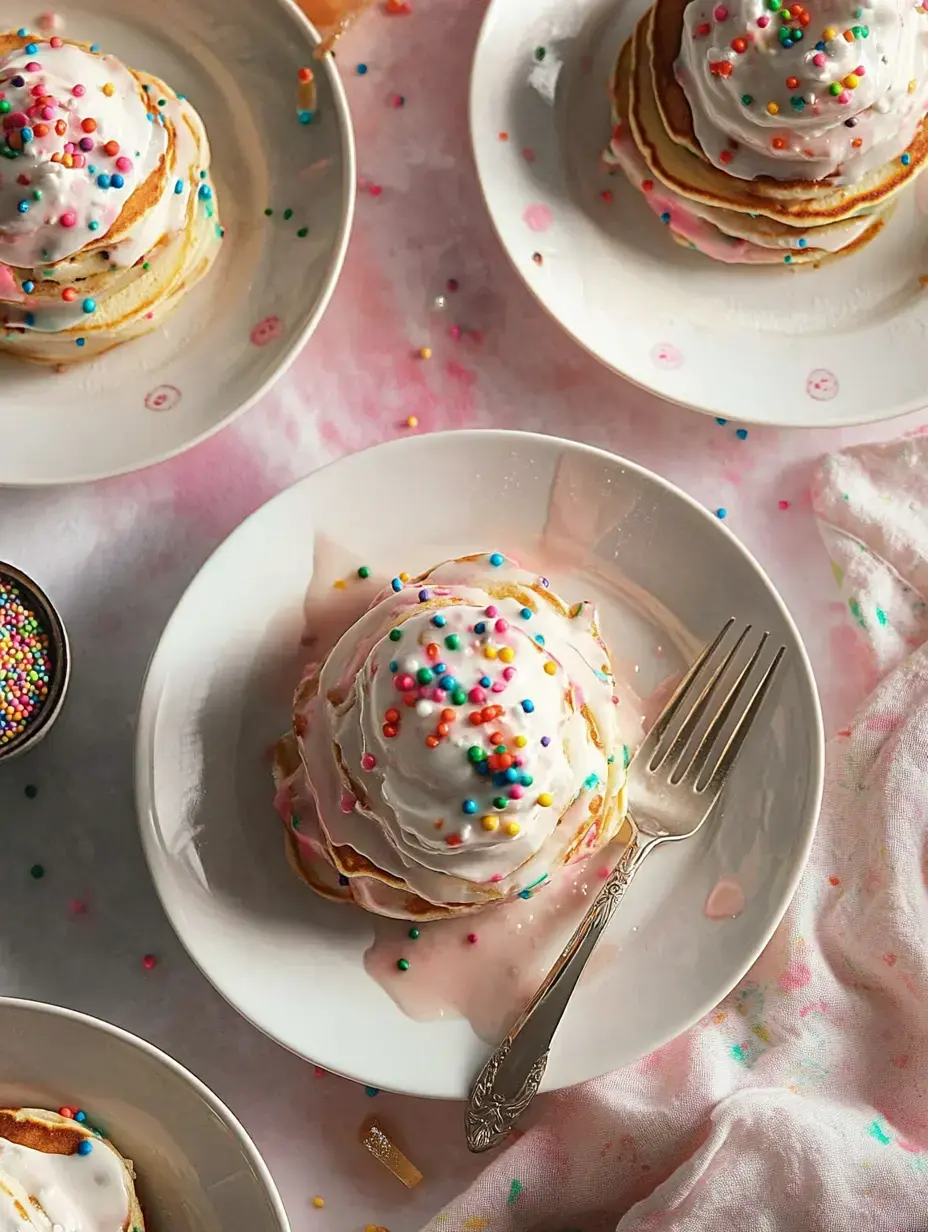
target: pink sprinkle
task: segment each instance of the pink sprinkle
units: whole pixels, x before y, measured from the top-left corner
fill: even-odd
[[[415,682],[412,676],[408,675],[397,675],[394,679],[394,686],[397,691],[404,692],[413,690],[415,686]]]
[[[392,103],[395,108],[403,107],[405,101],[402,95],[397,94],[392,97]]]
[[[370,196],[377,198],[382,194],[382,186],[374,184],[369,187],[368,191]]]
[[[50,41],[50,46],[54,49],[60,49],[63,45],[63,40],[58,36],[54,36]]]
[[[44,106],[41,112],[43,120],[49,121],[53,120],[55,116],[55,110],[50,106]]]
[[[492,875],[490,879],[491,883],[498,883],[503,879],[502,874],[497,873]]]
[[[80,84],[76,84],[72,90],[72,94],[76,97],[83,97],[86,93],[86,89],[84,85]]]
[[[769,24],[770,18],[765,14],[760,16],[757,20],[757,24],[759,28],[766,28]]]
[[[812,62],[817,67],[824,67],[826,60],[824,54],[819,52],[814,55]]]
[[[606,865],[599,870],[599,874],[600,878],[604,879],[608,879],[610,874],[610,870]]]
[[[67,210],[60,216],[59,221],[60,225],[67,229],[74,228],[77,224],[77,213],[73,210]]]
[[[481,688],[476,686],[468,692],[468,700],[474,704],[481,704],[486,701],[486,692]]]
[[[497,681],[492,684],[492,693],[500,693],[504,691],[506,686],[502,681]]]
[[[477,934],[473,933],[469,933],[467,936],[467,940],[469,944],[473,945],[477,944],[478,939]]]
[[[850,94],[848,90],[843,90],[838,96],[838,102],[842,104],[847,104],[850,100]]]
[[[77,150],[77,146],[72,142],[66,142],[64,146],[64,152],[68,154],[74,154]]]
[[[485,614],[489,617],[496,617],[498,614],[498,608],[494,605],[489,605],[485,610]]]
[[[357,802],[357,798],[350,793],[346,792],[342,794],[340,801],[340,808],[343,813],[348,814],[353,811]]]
[[[714,17],[717,22],[724,22],[729,17],[729,10],[723,5],[719,5],[714,10]]]
[[[855,70],[856,75],[861,77],[866,75],[865,67],[859,64]]]
[[[509,798],[514,799],[521,799],[524,795],[524,789],[519,785],[514,785],[508,790]]]
[[[125,156],[121,156],[116,159],[115,165],[118,171],[123,172],[128,172],[132,170],[133,166],[132,160]]]
[[[325,1072],[322,1067],[316,1066],[314,1069],[314,1076],[317,1078],[321,1078],[324,1076]]]
[[[38,62],[32,61],[26,65],[26,71],[32,73],[41,71],[42,66]]]
[[[153,969],[157,964],[157,957],[152,954],[145,954],[142,959],[142,965],[147,970]]]
[[[32,97],[39,97],[44,96],[45,92],[45,88],[43,84],[39,84],[32,87],[31,92]]]
[[[432,690],[431,696],[433,700],[440,703],[444,701],[446,696],[445,691],[437,687]]]
[[[84,167],[86,160],[83,154],[75,154],[73,157],[73,167],[78,168]]]
[[[778,501],[778,509],[783,511],[787,510],[790,506],[789,500],[782,499]]]
[[[504,619],[501,618],[495,622],[494,628],[497,633],[504,633],[508,630],[509,626],[508,622]]]
[[[14,112],[4,118],[4,128],[20,128],[28,126],[28,116],[21,112]]]
[[[361,762],[362,769],[369,771],[375,767],[376,763],[376,759],[371,753],[366,753],[362,755]]]
[[[454,325],[449,328],[449,334],[455,341],[460,340],[462,333],[461,327],[458,325]]]
[[[87,913],[88,908],[85,901],[78,899],[73,899],[69,906],[69,914],[73,917],[81,916]]]

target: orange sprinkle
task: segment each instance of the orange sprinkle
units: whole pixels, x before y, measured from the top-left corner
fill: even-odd
[[[73,302],[77,297],[77,291],[72,287],[66,287],[62,293],[62,299],[66,302]]]
[[[797,89],[799,85],[799,81],[796,77],[792,76],[785,79],[787,88],[792,89]]]
[[[400,713],[394,708],[390,708],[385,713],[385,718],[387,722],[394,723],[398,722],[400,719]]]
[[[441,722],[438,726],[436,730],[438,736],[443,738],[448,736],[450,732],[450,725],[446,722]]]
[[[509,136],[508,132],[502,131],[498,133],[498,141],[505,142],[509,140]]]
[[[403,695],[403,701],[404,705],[411,708],[416,705],[417,699],[416,694],[407,693]]]
[[[828,878],[829,882],[832,886],[838,886],[840,883],[840,879],[832,875]]]
[[[453,847],[461,845],[462,841],[460,834],[455,833],[447,836],[445,840],[447,845]]]
[[[104,148],[105,153],[110,157],[114,157],[119,154],[120,148],[119,143],[114,140],[111,140],[105,143]]]
[[[505,744],[505,738],[502,732],[498,731],[490,732],[490,741],[495,745],[501,745]]]
[[[86,117],[81,123],[81,127],[84,132],[89,133],[96,131],[97,127],[97,121],[91,117]]]
[[[426,736],[425,742],[428,747],[433,748],[437,747],[440,742],[439,738],[433,735]]]
[[[642,191],[646,193],[652,192],[654,187],[654,183],[651,179],[646,179],[642,182],[641,187]]]
[[[112,83],[107,83],[101,88],[104,95],[108,97],[112,97],[115,93],[115,88]]]
[[[441,720],[446,723],[451,723],[455,721],[456,717],[456,712],[450,708],[446,708],[441,711]]]
[[[34,132],[36,137],[44,137],[49,133],[48,125],[43,123],[35,124]]]
[[[772,141],[772,145],[774,149],[782,150],[786,147],[786,143],[784,139],[779,137],[775,137]]]
[[[853,31],[850,29],[846,29],[843,33],[844,40],[848,42],[853,42],[855,38]]]
[[[298,77],[299,81],[305,84],[311,82],[314,78],[312,70],[308,67],[301,67],[298,71]]]
[[[862,138],[854,138],[851,143],[853,148],[859,148],[862,144]]]
[[[469,716],[469,722],[474,726],[478,726],[483,724],[484,720],[482,711],[473,711]]]

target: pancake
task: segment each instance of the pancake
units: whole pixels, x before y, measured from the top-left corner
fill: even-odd
[[[209,176],[210,149],[203,123],[190,103],[153,75],[134,71],[84,45],[57,38],[33,43],[17,34],[0,35],[0,83],[10,108],[2,117],[0,176],[0,349],[32,362],[64,364],[87,359],[157,328],[192,287],[208,273],[220,249],[223,233]]]
[[[0,1109],[0,1227],[16,1232],[48,1232],[49,1228],[85,1229],[96,1232],[144,1232],[144,1220],[135,1189],[133,1167],[109,1141],[72,1117],[41,1109]]]
[[[496,553],[452,560],[380,595],[321,663],[309,666],[295,696],[291,729],[278,744],[275,756],[276,808],[283,820],[288,858],[304,881],[325,897],[355,904],[378,914],[421,922],[472,913],[546,885],[565,865],[601,849],[619,833],[625,820],[627,748],[620,742],[613,672],[589,605],[566,606],[538,576],[519,569]]]

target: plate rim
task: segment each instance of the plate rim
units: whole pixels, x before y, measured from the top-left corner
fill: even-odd
[[[478,82],[478,65],[493,41],[491,26],[507,0],[489,0],[480,27],[471,60],[468,90],[468,123],[471,153],[483,202],[499,245],[524,286],[549,318],[585,353],[607,370],[634,387],[655,397],[665,404],[715,418],[722,415],[731,420],[760,427],[813,430],[856,427],[891,421],[924,409],[928,406],[928,393],[891,409],[841,416],[830,415],[817,409],[828,404],[813,402],[809,415],[801,417],[790,412],[781,419],[753,418],[749,411],[735,413],[724,408],[716,408],[693,401],[684,401],[639,380],[618,368],[589,345],[560,318],[519,264],[506,241],[492,201],[492,177],[486,173],[477,134]]]
[[[251,1136],[227,1104],[190,1070],[161,1048],[131,1031],[91,1014],[53,1003],[41,1002],[28,998],[0,995],[0,1021],[5,1009],[10,1008],[76,1022],[116,1039],[135,1050],[147,1055],[149,1059],[166,1068],[193,1090],[227,1128],[231,1130],[237,1143],[259,1179],[269,1200],[281,1232],[291,1232],[289,1217],[271,1172]]]
[[[235,1011],[259,1031],[302,1059],[362,1085],[376,1085],[378,1089],[421,1098],[461,1100],[468,1096],[459,1089],[401,1088],[376,1075],[348,1072],[326,1054],[326,1040],[313,1058],[288,1043],[241,1006],[233,993],[214,981],[177,925],[182,912],[170,908],[155,868],[159,839],[151,818],[156,814],[152,794],[153,764],[148,752],[152,744],[159,694],[151,695],[162,653],[181,610],[206,568],[231,545],[240,530],[298,487],[311,486],[316,477],[360,455],[377,453],[383,457],[393,452],[426,448],[425,442],[437,438],[473,438],[495,447],[522,441],[581,452],[632,471],[690,506],[716,533],[721,534],[757,574],[793,637],[798,653],[793,658],[802,689],[810,704],[811,735],[809,792],[802,822],[803,836],[792,868],[764,933],[739,966],[724,994],[717,1000],[713,995],[683,1026],[675,1026],[653,1042],[650,1053],[689,1030],[738,985],[766,948],[789,908],[806,867],[817,830],[824,790],[825,762],[825,733],[820,699],[812,665],[803,638],[787,606],[762,565],[732,531],[687,492],[649,468],[602,447],[546,433],[501,429],[457,429],[411,437],[398,437],[337,458],[294,481],[242,519],[206,558],[178,599],[153,650],[144,675],[137,714],[133,774],[136,814],[143,851],[157,896],[174,933],[199,972]],[[541,1093],[566,1089],[578,1083],[551,1082],[549,1069],[540,1088]],[[615,1071],[608,1068],[583,1080],[590,1081]]]
[[[345,87],[333,56],[327,54],[313,61],[325,75],[332,94],[342,156],[342,182],[341,191],[343,206],[333,249],[321,282],[321,291],[313,311],[271,373],[251,395],[217,422],[182,444],[162,450],[140,462],[101,470],[88,469],[60,478],[25,478],[11,481],[0,478],[0,489],[50,489],[114,478],[143,471],[173,459],[203,443],[234,423],[257,404],[288,371],[318,328],[340,280],[352,234],[357,202],[357,153],[354,127]],[[313,54],[323,41],[319,31],[293,0],[275,0],[279,12],[289,13],[302,30]],[[94,362],[106,362],[105,354]]]

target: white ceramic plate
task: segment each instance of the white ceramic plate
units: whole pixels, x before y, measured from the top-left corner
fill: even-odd
[[[928,175],[905,193],[884,232],[861,252],[816,270],[768,270],[728,267],[676,245],[621,172],[610,177],[599,162],[611,131],[607,85],[618,51],[648,0],[491,0],[476,51],[471,87],[471,128],[478,171],[493,223],[512,261],[543,306],[579,343],[609,367],[659,395],[713,415],[782,426],[836,426],[888,418],[924,406],[928,395],[920,354],[928,321],[928,296],[919,279],[928,272]]]
[[[646,693],[678,666],[733,613],[765,627],[788,647],[788,666],[762,736],[750,740],[720,812],[698,841],[663,853],[646,865],[609,933],[622,954],[579,989],[558,1033],[545,1080],[547,1088],[562,1087],[629,1063],[688,1027],[728,992],[757,956],[786,909],[811,844],[822,788],[822,728],[812,672],[795,628],[767,578],[729,531],[681,492],[649,472],[603,451],[553,438],[518,433],[470,432],[406,438],[341,460],[297,483],[254,514],[216,551],[181,600],[154,656],[143,693],[137,741],[136,786],[144,848],[167,915],[196,963],[227,999],[257,1026],[298,1054],[363,1082],[423,1096],[463,1098],[487,1050],[465,1021],[415,1022],[405,1017],[365,972],[361,958],[373,935],[370,916],[318,898],[294,876],[286,863],[266,751],[289,723],[291,694],[307,652],[299,648],[307,587],[332,596],[332,583],[367,563],[384,584],[400,570],[415,572],[454,554],[491,548],[541,561],[560,594],[598,599],[607,639]],[[706,918],[705,901],[722,876],[739,877],[748,901],[741,916],[721,922]]]
[[[285,369],[314,330],[334,289],[347,246],[354,206],[356,176],[353,137],[344,92],[330,57],[314,65],[318,89],[318,117],[307,127],[297,119],[297,69],[311,60],[318,37],[290,0],[91,0],[56,4],[64,36],[99,44],[133,66],[152,72],[189,97],[205,121],[213,152],[213,171],[226,238],[217,265],[159,332],[61,374],[0,357],[0,422],[4,427],[0,483],[12,485],[60,484],[118,474],[163,460],[202,440],[251,405]],[[0,0],[0,30],[30,26],[40,6],[17,0]]]
[[[200,1081],[165,1054],[139,1038],[99,1020],[59,1007],[0,997],[0,1107],[83,1108],[91,1125],[100,1126],[121,1153],[135,1162],[138,1195],[151,1232],[228,1232],[232,1229],[247,1229],[251,1232],[289,1232],[289,1221],[269,1171],[242,1126],[229,1111]]]

